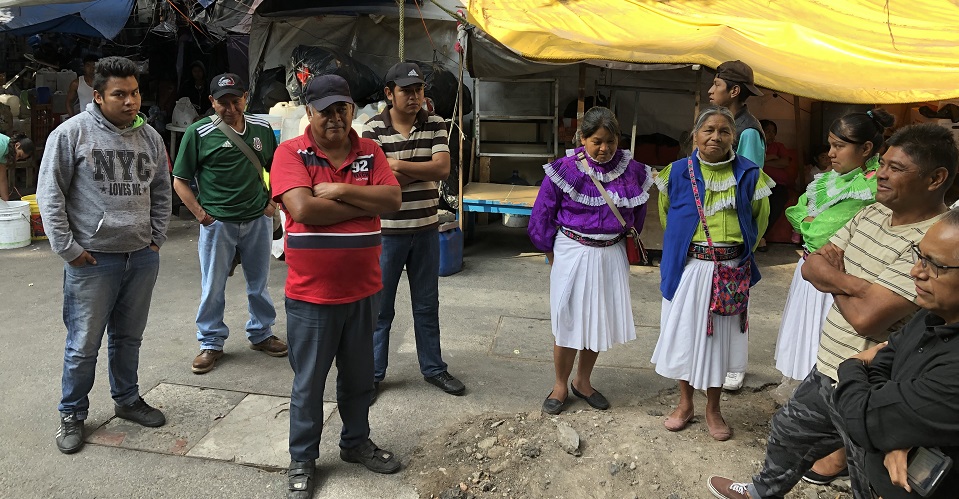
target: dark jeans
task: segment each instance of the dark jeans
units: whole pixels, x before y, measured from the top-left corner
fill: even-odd
[[[289,444],[292,461],[307,461],[319,457],[319,446],[323,425],[323,401],[326,379],[335,357],[337,369],[337,396],[338,410],[343,424],[339,446],[343,448],[351,448],[366,442],[370,432],[368,416],[373,387],[372,332],[377,309],[375,297],[369,297],[351,303],[338,305],[322,305],[286,298],[287,332],[290,364],[294,372],[290,408],[290,431]]]
[[[864,452],[850,440],[843,425],[843,421],[833,402],[834,381],[814,368],[800,384],[789,401],[773,416],[771,431],[767,442],[766,457],[763,468],[753,479],[748,491],[753,499],[783,498],[800,480],[816,461],[845,446],[853,494],[856,499],[870,499],[871,495],[863,468]]]
[[[439,258],[439,236],[437,228],[409,234],[397,235],[383,235],[380,261],[382,272],[383,288],[381,292],[379,313],[374,336],[374,358],[375,366],[374,381],[380,382],[385,376],[388,364],[389,336],[395,313],[395,300],[402,271],[406,267],[410,290],[417,355],[422,375],[426,377],[437,375],[447,370],[447,365],[442,358],[440,343],[438,286]]]

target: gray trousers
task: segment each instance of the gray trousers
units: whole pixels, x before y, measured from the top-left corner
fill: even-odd
[[[856,499],[871,499],[871,495],[863,468],[864,460],[864,451],[849,439],[845,431],[844,423],[833,402],[834,381],[814,368],[797,388],[792,397],[773,417],[767,445],[765,463],[759,474],[754,477],[748,491],[753,499],[781,499],[795,486],[816,461],[845,446],[853,494]]]
[[[335,358],[337,369],[337,397],[338,409],[343,425],[339,444],[341,448],[351,448],[364,443],[369,437],[370,430],[368,416],[373,387],[373,346],[372,337],[378,309],[376,296],[372,296],[351,303],[338,305],[322,305],[286,298],[288,354],[290,364],[294,372],[290,408],[290,429],[289,446],[292,461],[307,461],[319,457],[319,446],[323,425],[323,399],[326,380]]]

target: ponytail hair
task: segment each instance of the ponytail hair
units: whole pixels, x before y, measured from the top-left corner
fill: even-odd
[[[878,108],[863,112],[850,113],[834,121],[831,126],[829,131],[834,135],[845,142],[852,144],[861,145],[871,141],[872,146],[871,155],[878,154],[884,145],[884,134],[886,129],[892,127],[895,122],[895,117],[883,109]]]
[[[26,158],[30,157],[34,154],[35,146],[32,140],[28,138],[26,134],[19,132],[21,133],[16,133],[11,136],[7,147],[7,154],[3,162],[7,165],[13,165],[17,160],[17,149],[21,150],[26,154]]]

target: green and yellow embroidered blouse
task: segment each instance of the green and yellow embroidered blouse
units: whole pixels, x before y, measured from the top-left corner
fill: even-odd
[[[828,242],[831,236],[839,230],[863,208],[875,202],[877,184],[874,174],[879,165],[877,157],[871,157],[864,166],[843,174],[832,171],[817,174],[794,206],[787,208],[785,212],[787,218],[797,232],[803,236],[805,248],[810,252],[815,251]]]
[[[700,156],[699,161],[705,184],[705,189],[700,189],[701,193],[705,191],[703,206],[713,243],[742,244],[743,240],[736,209],[736,180],[731,167],[732,158],[721,163],[707,163]],[[767,229],[770,210],[768,198],[775,183],[767,174],[760,172],[760,177],[757,182],[753,197],[752,206],[753,216],[757,219],[759,239]],[[672,164],[659,172],[655,182],[659,190],[659,215],[662,226],[666,228],[666,218],[669,207],[669,201],[667,188]],[[693,236],[693,243],[707,243],[705,232],[700,224]]]

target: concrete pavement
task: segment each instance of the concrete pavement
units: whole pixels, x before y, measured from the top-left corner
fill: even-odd
[[[192,375],[189,365],[198,351],[194,324],[199,286],[195,222],[174,219],[161,254],[161,268],[141,353],[140,384],[146,400],[162,404],[170,425],[148,430],[114,420],[107,378],[106,347],[102,348],[86,429],[92,443],[71,457],[58,452],[54,442],[65,330],[61,320],[62,262],[42,241],[25,248],[0,252],[0,309],[4,347],[0,352],[4,402],[0,407],[0,497],[48,497],[284,497],[287,479],[272,463],[288,461],[282,450],[286,439],[283,405],[288,399],[292,376],[288,361],[250,350],[243,333],[246,306],[241,268],[228,284],[226,317],[232,333],[216,369],[206,375]],[[406,279],[401,284],[391,344],[390,366],[379,401],[371,408],[372,439],[404,460],[436,429],[485,411],[522,412],[537,411],[553,382],[548,303],[548,267],[528,242],[524,230],[492,225],[480,228],[466,250],[464,271],[440,280],[443,351],[451,372],[468,385],[465,397],[452,397],[425,383],[418,371]],[[638,339],[600,356],[593,382],[615,406],[634,405],[675,384],[654,374],[649,361],[657,337],[660,305],[658,268],[634,268],[631,284]],[[752,291],[749,387],[779,382],[772,357],[782,308],[797,257],[794,249],[778,245],[758,258],[765,279]],[[339,418],[332,409],[321,446],[319,491],[315,497],[363,498],[418,497],[403,472],[389,476],[375,475],[357,465],[340,462],[337,450]],[[284,262],[273,261],[270,289],[278,308],[277,337],[286,338],[283,305]],[[327,400],[335,402],[335,369],[327,384]]]

